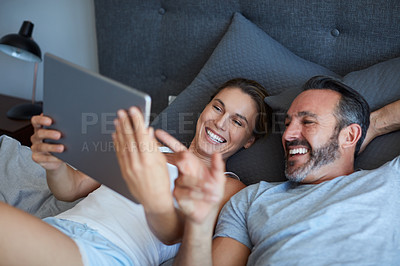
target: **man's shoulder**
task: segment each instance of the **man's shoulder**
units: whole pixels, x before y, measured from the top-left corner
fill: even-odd
[[[399,155],[393,159],[392,160],[385,163],[381,166],[373,170],[380,171],[385,171],[389,169],[397,171],[400,171],[400,155]]]
[[[279,190],[281,190],[288,186],[290,182],[289,181],[285,182],[273,182],[261,181],[257,183],[255,183],[250,185],[238,192],[235,196],[236,198],[241,199],[246,198],[252,201],[265,193],[269,192],[271,189],[275,188],[279,188]]]

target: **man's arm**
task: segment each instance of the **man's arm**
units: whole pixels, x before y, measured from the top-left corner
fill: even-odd
[[[379,109],[371,113],[370,120],[370,125],[365,139],[361,147],[360,152],[362,152],[365,148],[373,139],[377,137],[400,129],[400,99]]]
[[[225,266],[232,265],[246,265],[248,258],[250,254],[250,249],[246,246],[239,242],[231,238],[225,237],[218,237],[213,240],[212,248],[213,247],[212,251],[213,265],[227,265]]]

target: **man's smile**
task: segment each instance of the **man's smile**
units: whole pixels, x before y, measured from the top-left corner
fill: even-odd
[[[288,152],[290,156],[299,155],[303,155],[309,152],[309,149],[305,148],[296,148],[292,149],[288,149],[290,150]]]

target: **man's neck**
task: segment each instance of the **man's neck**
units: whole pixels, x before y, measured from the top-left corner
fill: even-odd
[[[302,183],[313,184],[317,184],[331,180],[341,176],[345,176],[353,173],[354,171],[354,159],[343,158],[339,160],[338,159],[335,163],[328,165],[322,166],[321,168],[309,175],[304,179]]]

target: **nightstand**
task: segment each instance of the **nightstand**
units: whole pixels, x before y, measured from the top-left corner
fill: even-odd
[[[31,101],[0,94],[0,135],[6,134],[7,135],[18,140],[22,144],[27,146],[31,146],[30,138],[33,133],[33,128],[31,125],[30,120],[17,120],[9,119],[6,115],[7,111],[12,107],[19,104],[24,103],[28,103]]]

